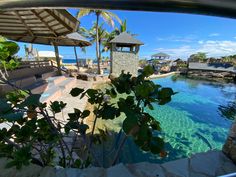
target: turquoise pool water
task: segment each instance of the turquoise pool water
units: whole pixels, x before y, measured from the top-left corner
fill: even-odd
[[[186,157],[199,152],[205,152],[212,149],[221,149],[225,141],[232,122],[229,118],[236,116],[236,85],[228,83],[219,83],[200,80],[188,79],[183,77],[174,76],[152,80],[157,84],[159,84],[165,87],[171,87],[177,94],[174,95],[171,102],[165,105],[153,105],[155,109],[151,110],[146,109],[146,111],[156,118],[160,122],[163,131],[162,133],[165,139],[165,148],[168,153],[168,157],[161,158],[157,155],[141,151],[133,142],[131,139],[126,142],[123,149],[119,161],[125,163],[134,163],[146,161],[158,163],[161,163]],[[116,136],[122,125],[123,115],[119,118],[114,120],[108,120],[102,121],[101,126],[103,124],[113,130]],[[110,142],[111,150],[103,147],[104,152],[103,159],[104,166],[106,166],[114,151],[115,137],[113,137]]]
[[[236,86],[233,84],[222,84],[198,80],[188,79],[181,77],[171,76],[173,77],[162,78],[153,80],[154,82],[163,86],[164,87],[171,87],[177,94],[173,96],[173,98],[171,102],[163,106],[158,105],[154,105],[155,110],[145,110],[154,116],[157,120],[161,122],[161,126],[163,130],[163,136],[165,137],[166,149],[169,155],[165,158],[161,159],[157,156],[147,153],[142,152],[136,148],[132,141],[128,141],[125,146],[122,157],[120,160],[127,163],[144,161],[155,162],[163,162],[177,159],[190,156],[192,154],[207,151],[211,149],[221,149],[224,143],[228,133],[228,131],[232,121],[223,116],[220,110],[221,107],[227,107],[227,105],[235,101]]]

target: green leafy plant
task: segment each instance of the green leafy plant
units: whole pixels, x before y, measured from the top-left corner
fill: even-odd
[[[99,89],[90,89],[86,90],[79,88],[73,88],[70,93],[74,97],[81,99],[88,96],[88,102],[94,106],[93,115],[94,113],[94,121],[89,135],[88,133],[89,127],[86,123],[86,118],[92,114],[89,110],[82,111],[75,108],[74,111],[68,114],[68,119],[64,121],[57,119],[57,113],[63,112],[67,103],[55,101],[48,105],[39,101],[40,95],[17,90],[16,92],[9,93],[4,99],[0,99],[0,121],[6,124],[8,128],[2,128],[0,131],[0,155],[11,159],[7,166],[8,167],[14,166],[19,169],[24,165],[31,163],[35,163],[42,166],[54,166],[59,165],[63,167],[87,168],[90,164],[101,166],[95,154],[93,145],[105,141],[108,134],[107,130],[98,129],[99,134],[95,134],[95,131],[97,119],[118,119],[121,113],[125,114],[121,132],[125,135],[115,153],[110,165],[117,164],[121,150],[128,137],[131,137],[138,147],[144,151],[163,156],[166,154],[164,148],[164,140],[160,133],[161,129],[160,124],[157,120],[145,111],[146,108],[153,109],[153,104],[158,104],[162,105],[171,101],[171,96],[175,94],[171,88],[163,88],[159,85],[155,85],[152,81],[147,79],[153,72],[153,68],[148,65],[138,77],[133,77],[128,73],[122,73],[119,77],[112,80],[110,87],[104,91]],[[120,97],[116,102],[111,102],[111,99],[119,97],[120,93],[126,97]],[[79,150],[74,149],[74,145],[79,143]],[[68,143],[69,138],[72,142]]]
[[[95,128],[96,124],[98,118],[105,119],[114,119],[119,117],[121,113],[124,113],[126,118],[123,122],[122,130],[126,136],[120,144],[112,164],[113,166],[117,161],[121,150],[128,136],[132,137],[137,146],[138,146],[144,151],[149,151],[155,154],[165,154],[164,147],[164,141],[159,132],[161,131],[160,123],[156,119],[146,112],[145,113],[145,108],[153,109],[153,103],[163,105],[171,101],[171,96],[175,94],[171,88],[163,88],[159,85],[155,85],[152,81],[146,79],[154,72],[152,66],[148,66],[144,68],[142,75],[141,73],[138,77],[133,77],[128,73],[123,73],[117,78],[112,81],[111,88],[104,91],[91,89],[84,91],[75,87],[71,92],[72,96],[78,96],[82,98],[87,95],[88,99],[88,102],[95,106],[94,113],[94,122],[92,128],[91,137],[93,138]],[[125,94],[128,96],[125,98],[121,98],[115,103],[108,101],[112,98],[116,98],[120,94]],[[93,141],[90,139],[90,148]]]
[[[19,47],[15,42],[7,41],[1,41],[0,44],[0,67],[5,68],[8,70],[11,70],[17,68],[19,66],[19,62],[18,62],[16,57],[13,57],[13,55],[14,55],[19,51]]]

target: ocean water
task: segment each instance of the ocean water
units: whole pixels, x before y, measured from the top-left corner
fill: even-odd
[[[62,59],[62,63],[67,64],[76,64],[76,59]]]
[[[236,95],[236,86],[233,84],[221,84],[219,83],[206,81],[189,79],[181,77],[171,76],[173,77],[162,78],[153,80],[156,84],[160,84],[164,87],[171,87],[177,94],[174,95],[171,102],[162,106],[155,104],[153,105],[155,109],[153,110],[145,109],[161,123],[164,138],[166,143],[165,148],[168,153],[168,156],[164,158],[160,158],[159,156],[144,152],[138,149],[131,139],[126,142],[121,156],[120,161],[127,163],[133,163],[145,161],[162,163],[168,161],[191,156],[193,154],[200,152],[205,152],[212,149],[221,149],[226,139],[230,127],[233,121],[228,118],[225,115],[235,116],[236,112],[234,109],[226,109],[231,105],[235,105]],[[223,113],[224,109],[232,111],[228,114]],[[119,126],[119,123],[115,124]]]

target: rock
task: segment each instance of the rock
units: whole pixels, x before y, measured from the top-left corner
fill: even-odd
[[[234,139],[236,139],[236,123],[233,123],[230,129],[229,136],[230,137]]]
[[[19,170],[14,167],[9,168],[5,168],[7,163],[11,161],[10,160],[6,158],[1,158],[0,161],[0,168],[1,174],[0,172],[0,177],[38,177],[42,169],[43,168],[37,165],[31,164],[28,166],[24,166],[20,169]]]
[[[106,173],[106,177],[135,177],[123,164],[118,164],[118,165],[108,168]]]
[[[210,151],[206,153],[199,153],[192,156],[190,160],[190,171],[194,173],[197,173],[208,176],[216,176],[216,170],[220,168],[221,168],[222,162],[223,153],[220,151]]]
[[[102,77],[100,76],[95,76],[94,79],[94,81],[102,81]]]
[[[88,168],[83,170],[81,176],[79,177],[105,177],[106,172],[104,168],[92,167],[93,168]]]
[[[113,80],[117,78],[119,76],[113,73],[112,72],[109,76],[109,79],[112,80]]]
[[[229,157],[230,150],[232,147],[232,139],[231,138],[227,138],[227,139],[222,149],[223,152]]]
[[[140,163],[127,165],[127,167],[130,171],[135,177],[145,177],[143,176],[152,177],[165,177],[164,173],[160,165],[159,164],[155,164],[144,162]]]
[[[72,168],[67,168],[69,169],[64,169],[65,173],[66,173],[65,177],[82,177],[81,172],[83,170]]]
[[[17,169],[15,168],[6,168],[6,165],[9,161],[9,159],[5,158],[1,158],[0,161],[0,172],[1,170],[0,175],[0,177],[15,177],[16,172],[17,174]]]
[[[56,170],[55,174],[56,172],[56,177],[67,177],[66,174],[66,169],[62,168],[56,169]]]
[[[222,150],[227,156],[228,157],[235,163],[236,163],[236,123],[233,123],[230,129],[228,137],[224,145]]]
[[[188,158],[184,158],[184,159],[177,160],[168,162],[161,165],[164,169],[165,173],[166,171],[166,176],[171,177],[187,177],[191,176],[189,174],[189,160]]]
[[[234,144],[232,144],[229,152],[229,157],[235,164],[236,160],[236,145]],[[232,140],[232,142],[233,142],[233,141]]]
[[[15,176],[16,177],[37,177],[39,176],[41,171],[42,171],[42,167],[38,166],[39,165],[30,164],[29,166],[25,166],[21,168],[23,169],[17,170],[17,172]]]
[[[47,167],[43,168],[41,172],[39,177],[57,177],[56,172],[56,170],[52,167]]]
[[[236,165],[234,164],[233,163],[233,162],[228,159],[228,161],[224,161],[223,166],[222,164],[222,169],[224,173],[224,174],[228,174],[231,173],[236,172]],[[217,175],[224,175],[221,173],[217,172]]]
[[[77,75],[77,79],[79,79],[83,80],[88,81],[88,75],[87,74],[83,74],[81,73]]]

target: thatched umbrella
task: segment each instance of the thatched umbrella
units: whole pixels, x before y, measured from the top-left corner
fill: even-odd
[[[77,19],[73,17],[70,13],[65,10],[53,9],[55,10],[45,9],[31,9],[27,10],[2,11],[0,11],[0,34],[5,37],[11,40],[22,42],[41,44],[49,45],[53,45],[55,50],[57,65],[59,73],[61,75],[60,60],[59,55],[58,46],[78,46],[82,47],[92,45],[85,39],[79,35],[75,36],[70,35],[77,27],[78,23]]]

